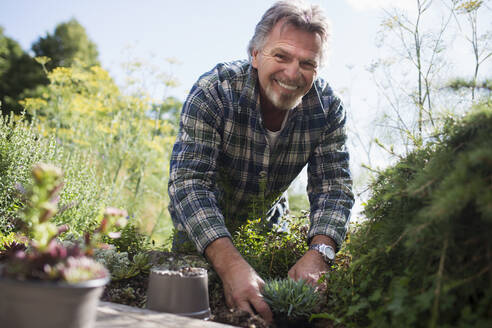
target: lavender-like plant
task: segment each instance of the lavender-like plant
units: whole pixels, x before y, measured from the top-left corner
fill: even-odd
[[[70,283],[76,283],[94,279],[109,277],[107,269],[92,258],[94,248],[99,247],[101,236],[106,235],[112,238],[117,238],[118,234],[110,231],[116,227],[123,227],[126,223],[126,211],[113,208],[106,209],[100,224],[95,231],[87,232],[84,237],[85,243],[66,246],[63,245],[55,238],[69,229],[66,225],[58,226],[52,220],[58,210],[59,192],[63,186],[61,169],[48,164],[36,164],[31,171],[35,182],[26,190],[25,197],[26,205],[20,214],[22,221],[21,230],[28,238],[27,247],[20,244],[14,244],[4,245],[4,251],[0,252],[0,258],[6,258],[2,273],[4,277],[20,280],[41,280],[64,281]]]
[[[321,297],[318,291],[304,280],[295,281],[289,278],[287,279],[275,279],[267,281],[263,287],[262,293],[265,301],[268,303],[277,320],[284,321],[289,321],[301,319],[307,320],[319,305]]]

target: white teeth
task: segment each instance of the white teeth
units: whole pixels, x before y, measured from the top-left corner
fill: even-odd
[[[294,85],[290,85],[283,83],[282,82],[277,80],[278,84],[282,87],[289,90],[296,90],[298,87]]]

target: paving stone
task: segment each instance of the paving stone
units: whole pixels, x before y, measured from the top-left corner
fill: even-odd
[[[100,302],[98,307],[97,318],[95,328],[160,328],[164,327],[169,328],[225,328],[233,326],[202,320],[189,318],[168,313],[163,313],[109,302]]]

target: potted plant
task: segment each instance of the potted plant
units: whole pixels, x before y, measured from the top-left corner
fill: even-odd
[[[104,287],[109,280],[109,274],[106,268],[92,258],[94,248],[99,245],[99,241],[103,235],[118,237],[117,233],[108,232],[111,228],[124,225],[126,221],[126,211],[109,208],[105,212],[99,226],[93,231],[86,233],[84,237],[85,242],[81,244],[62,245],[56,238],[67,230],[67,226],[58,227],[52,220],[57,212],[58,194],[62,187],[62,173],[60,169],[47,164],[36,164],[32,170],[34,182],[25,192],[25,207],[20,213],[21,230],[26,237],[25,243],[13,242],[3,246],[4,251],[0,252],[0,257],[3,261],[0,270],[0,320],[5,327],[39,327],[89,328],[94,325],[98,301]]]

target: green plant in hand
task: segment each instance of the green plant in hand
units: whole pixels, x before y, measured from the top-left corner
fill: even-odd
[[[307,320],[320,304],[321,297],[316,289],[303,280],[295,281],[289,278],[287,279],[275,279],[267,281],[263,287],[263,291],[262,291],[264,299],[270,307],[277,321],[286,321]]]
[[[99,246],[99,240],[105,235],[112,237],[118,237],[117,233],[111,232],[114,227],[123,226],[126,222],[126,211],[110,208],[106,210],[99,226],[95,231],[86,232],[84,245],[75,244],[68,246],[64,246],[57,241],[56,237],[68,230],[68,225],[58,226],[52,221],[58,210],[59,193],[63,186],[61,169],[48,164],[38,164],[33,167],[32,172],[34,182],[26,192],[25,207],[20,214],[22,221],[21,227],[22,231],[29,239],[27,247],[21,244],[9,242],[1,253],[0,257],[6,258],[3,274],[6,277],[21,280],[44,280],[63,281],[71,283],[76,283],[99,278],[104,278],[108,276],[108,272],[104,266],[91,258],[94,248]]]

